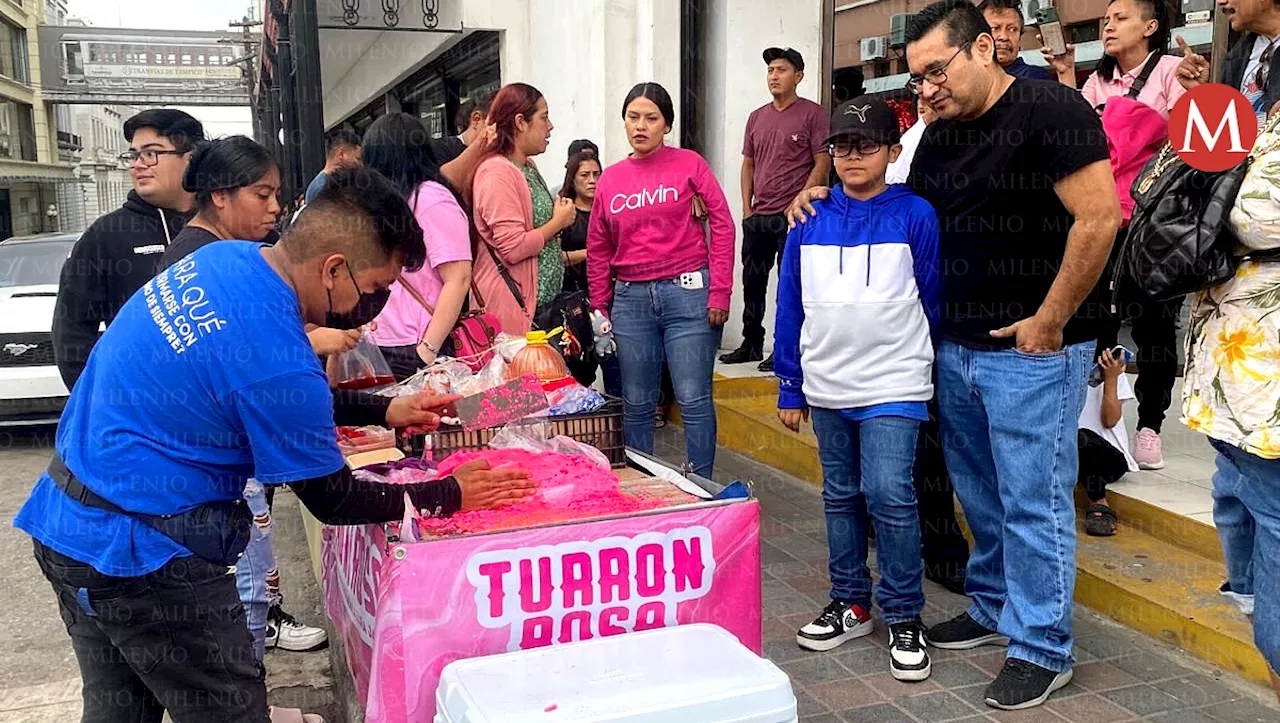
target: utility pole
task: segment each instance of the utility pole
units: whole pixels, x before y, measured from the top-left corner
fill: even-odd
[[[263,27],[263,21],[251,19],[247,14],[239,21],[230,21],[228,27],[242,29],[241,42],[244,51],[240,61],[247,82],[254,138],[260,143],[264,143],[259,110],[259,100],[258,95],[261,90],[259,75],[260,60],[259,55],[261,51],[262,41],[259,35],[253,29]]]

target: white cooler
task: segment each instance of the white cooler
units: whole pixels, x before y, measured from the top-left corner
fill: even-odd
[[[433,723],[636,723],[795,723],[798,707],[787,675],[771,662],[755,655],[724,629],[710,624],[694,624],[595,639],[583,642],[456,661],[444,668],[436,694],[438,710]]]

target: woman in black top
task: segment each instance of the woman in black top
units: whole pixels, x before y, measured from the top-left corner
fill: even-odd
[[[281,208],[278,199],[281,181],[279,167],[266,149],[248,137],[239,135],[203,144],[193,152],[183,179],[184,190],[196,194],[196,214],[174,239],[162,257],[161,268],[167,268],[196,250],[214,241],[228,239],[252,241],[262,241],[274,233]]]
[[[574,201],[576,217],[572,225],[560,233],[565,265],[564,291],[587,291],[586,266],[586,239],[596,184],[601,174],[601,165],[594,152],[589,149],[584,149],[570,157],[566,165],[566,175],[560,191],[560,196]]]

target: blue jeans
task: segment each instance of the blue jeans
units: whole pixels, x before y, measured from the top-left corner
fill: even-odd
[[[611,315],[622,378],[624,405],[624,438],[627,445],[645,453],[653,453],[655,412],[659,401],[663,360],[668,365],[683,420],[688,457],[694,472],[705,477],[711,477],[716,449],[716,415],[712,400],[712,380],[715,358],[721,338],[721,329],[710,324],[708,318],[708,273],[704,268],[702,289],[684,289],[674,280],[616,283]]]
[[[972,600],[968,613],[980,624],[1011,638],[1008,655],[1060,673],[1072,666],[1072,621],[1076,540],[1074,492],[1078,469],[1077,427],[1086,394],[1086,377],[1091,365],[1095,342],[1074,344],[1052,354],[1032,355],[1013,350],[979,350],[944,341],[937,354],[938,394],[945,460],[975,542],[967,569],[966,592]]]
[[[867,566],[869,519],[874,520],[877,537],[877,563],[880,575],[875,597],[887,624],[915,620],[923,608],[921,539],[912,471],[920,422],[890,415],[857,422],[848,421],[836,410],[813,408],[811,412],[823,473],[823,498],[828,537],[831,598],[871,608],[872,580]]]
[[[253,650],[259,661],[265,657],[265,638],[269,608],[274,602],[268,588],[268,577],[278,577],[270,525],[270,516],[263,486],[252,478],[246,487],[244,496],[255,519],[250,540],[243,554],[235,566],[237,592],[245,610],[246,619],[253,641]]]
[[[1220,441],[1210,439],[1218,453],[1213,481],[1214,519],[1227,568],[1227,593],[1246,614],[1252,614],[1255,644],[1273,670],[1280,670],[1280,577],[1277,573],[1276,562],[1280,557],[1280,459],[1264,459]]]

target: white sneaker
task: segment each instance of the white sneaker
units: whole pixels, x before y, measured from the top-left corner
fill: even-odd
[[[931,664],[924,637],[924,627],[919,620],[892,624],[889,627],[889,643],[891,662],[891,675],[899,681],[914,682],[926,680],[931,675]]]
[[[797,644],[801,647],[809,650],[821,652],[832,650],[847,641],[873,633],[873,623],[870,614],[860,606],[837,600],[833,600],[814,621],[806,625],[799,630],[796,637]]]
[[[1159,434],[1151,428],[1140,428],[1135,436],[1135,447],[1133,456],[1141,470],[1158,470],[1165,467],[1165,462],[1162,453],[1162,441]]]
[[[305,652],[323,649],[328,643],[327,632],[322,628],[303,625],[280,607],[275,605],[269,609],[266,636],[266,647],[296,652]]]

